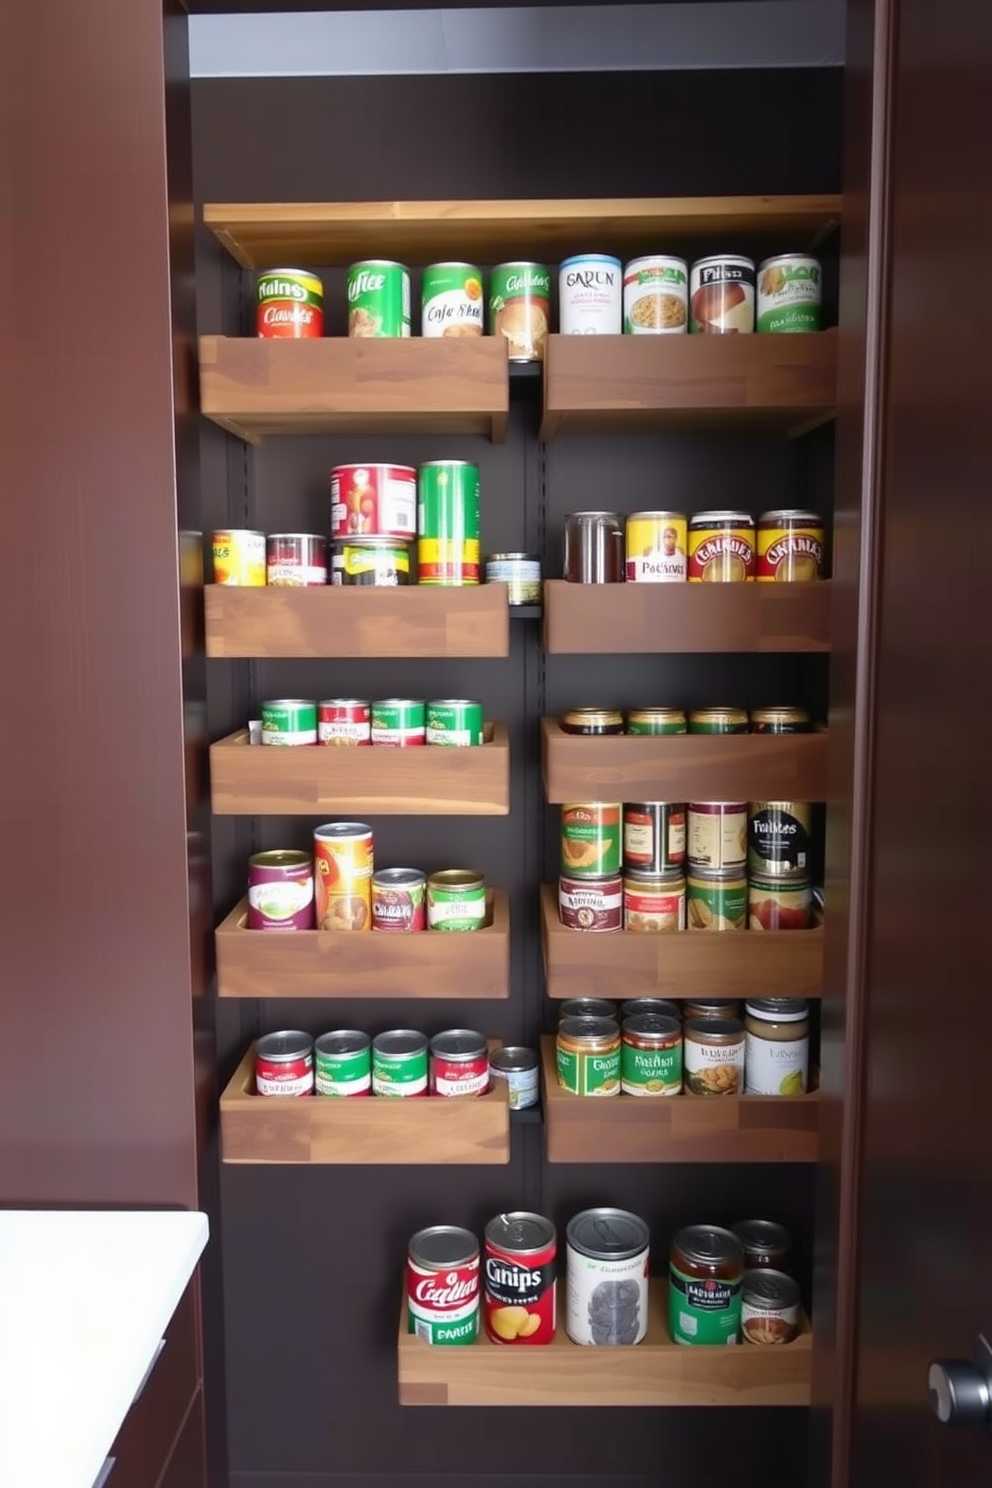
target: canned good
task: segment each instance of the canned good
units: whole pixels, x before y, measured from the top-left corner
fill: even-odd
[[[634,1016],[647,1015],[654,1015],[674,1018],[681,1021],[682,1014],[679,1005],[674,1001],[646,996],[626,1000],[621,1004],[620,1013],[621,1020]]]
[[[764,1220],[753,1220],[736,1223],[731,1229],[743,1246],[745,1271],[760,1268],[789,1272],[792,1260],[793,1241],[790,1232],[780,1224]]]
[[[765,1269],[746,1272],[742,1287],[741,1330],[745,1342],[757,1345],[778,1345],[791,1342],[798,1336],[800,1324],[800,1290],[797,1282],[790,1276],[775,1270]]]
[[[708,1225],[692,1225],[677,1232],[672,1243],[669,1268],[669,1318],[670,1334],[674,1342],[687,1345],[738,1344],[741,1319],[741,1297],[744,1277],[742,1248],[736,1236],[726,1229]]]
[[[750,514],[740,511],[712,511],[696,514],[690,519],[688,534],[688,582],[749,582],[755,579],[755,555],[756,533],[754,519]]]
[[[547,266],[531,262],[511,262],[496,266],[490,276],[490,334],[504,336],[508,345],[509,361],[539,361],[544,359],[546,342],[551,320],[551,272]]]
[[[483,708],[479,701],[465,699],[432,700],[426,704],[426,742],[431,745],[450,746],[477,746],[484,742]]]
[[[687,575],[686,549],[687,543],[687,520],[684,513],[665,511],[635,512],[626,520],[626,582],[685,582]]]
[[[314,587],[326,585],[328,579],[327,556],[327,540],[319,534],[270,534],[266,540],[267,568],[267,583],[271,586],[294,587]]]
[[[444,1097],[480,1096],[488,1093],[490,1082],[490,1070],[488,1044],[485,1036],[470,1030],[456,1029],[439,1033],[430,1041],[430,1090],[432,1094]]]
[[[806,733],[812,730],[810,715],[806,710],[796,707],[775,707],[752,710],[750,714],[751,733],[760,734],[780,734]]]
[[[600,877],[574,878],[564,874],[560,876],[558,891],[559,917],[562,924],[571,929],[593,932],[621,931],[623,915],[622,877],[617,873]]]
[[[556,1061],[559,1085],[576,1095],[594,1097],[610,1097],[620,1094],[621,1035],[618,1023],[612,1018],[584,1018],[566,1017],[559,1021],[556,1042]]]
[[[757,533],[757,577],[759,582],[811,582],[823,578],[823,559],[824,527],[817,513],[796,509],[781,509],[763,513],[759,519]]]
[[[809,1036],[809,1009],[806,1000],[787,998],[748,999],[745,1006],[745,1093],[776,1096],[792,1096],[805,1094],[808,1084]]]
[[[679,1095],[682,1089],[682,1053],[683,1039],[681,1022],[678,1018],[653,1014],[637,1014],[625,1018],[622,1028],[621,1073],[621,1088],[623,1093],[646,1097],[661,1097]]]
[[[593,708],[579,708],[570,710],[563,715],[560,721],[560,726],[563,732],[574,735],[593,736],[621,735],[624,731],[624,717],[621,710]]]
[[[539,1102],[539,1060],[536,1051],[518,1046],[511,1046],[493,1050],[490,1055],[490,1073],[492,1080],[505,1082],[508,1089],[508,1103],[511,1110],[531,1108]]]
[[[737,1096],[743,1092],[745,1077],[745,1029],[740,1019],[729,1018],[688,1018],[683,1025],[684,1048],[683,1052],[685,1089],[687,1094],[703,1097]]]
[[[542,601],[541,568],[540,557],[531,554],[503,552],[489,555],[485,562],[485,583],[506,583],[508,590],[508,602],[511,606],[540,605]]]
[[[752,260],[738,255],[715,255],[693,263],[690,278],[690,330],[695,333],[750,333],[755,329],[755,268]]]
[[[564,804],[561,808],[561,866],[563,873],[579,877],[599,878],[616,875],[619,871],[621,859],[621,805],[617,803]]]
[[[306,1097],[312,1094],[314,1081],[313,1066],[313,1041],[309,1034],[296,1030],[273,1033],[258,1039],[255,1046],[255,1088],[258,1095],[268,1097]]]
[[[686,852],[686,803],[657,802],[625,803],[623,809],[623,867],[626,872],[634,871],[662,875],[683,868]]]
[[[393,698],[374,702],[371,706],[371,741],[374,746],[403,747],[423,746],[426,742],[426,705],[422,700]]]
[[[316,919],[318,929],[326,931],[366,931],[371,929],[371,906],[370,881],[373,870],[373,836],[371,826],[357,822],[333,822],[316,827],[314,837]]]
[[[317,739],[317,707],[315,701],[300,699],[281,699],[262,703],[261,707],[262,721],[262,743],[266,745],[287,746],[302,746],[315,744]]]
[[[807,255],[791,253],[779,255],[765,260],[759,265],[757,283],[757,331],[764,333],[816,332],[821,328],[821,267],[818,260]]]
[[[428,1089],[428,1040],[425,1035],[413,1030],[391,1030],[377,1036],[372,1042],[372,1093],[377,1096],[398,1097],[426,1096]]]
[[[498,1215],[487,1224],[485,1232],[484,1291],[484,1316],[486,1332],[492,1343],[546,1345],[554,1339],[556,1328],[556,1229],[548,1219],[532,1213],[514,1212]]]
[[[418,577],[420,583],[438,586],[458,586],[478,584],[480,575],[479,510],[479,466],[463,461],[449,460],[430,462],[421,466],[418,475]]]
[[[628,334],[663,334],[686,333],[688,326],[688,268],[685,259],[661,255],[652,255],[636,259],[627,264],[623,276],[623,331]]]
[[[331,535],[333,539],[345,540],[354,536],[386,536],[406,540],[416,537],[416,470],[412,467],[387,464],[353,464],[334,467],[331,472]]]
[[[688,805],[688,860],[693,869],[699,868],[716,871],[742,868],[747,861],[748,849],[748,811],[746,802],[693,802]]]
[[[316,275],[301,269],[272,269],[260,275],[257,282],[256,332],[259,337],[305,339],[323,337],[323,283]]]
[[[479,1329],[479,1247],[476,1237],[470,1231],[450,1226],[435,1226],[417,1232],[409,1241],[407,1273],[408,1331],[432,1345],[457,1345],[475,1343]]]
[[[748,923],[751,930],[792,930],[809,928],[812,922],[813,892],[810,880],[804,870],[797,873],[771,875],[751,873],[749,881],[748,902]]]
[[[621,335],[623,321],[622,306],[622,265],[619,259],[609,255],[590,253],[576,255],[563,261],[559,270],[559,319],[561,335]]]
[[[561,1002],[558,1009],[559,1021],[567,1017],[604,1017],[618,1021],[618,1012],[616,1003],[608,999],[589,997],[572,997]]]
[[[596,1208],[576,1214],[567,1226],[566,1331],[573,1342],[586,1345],[635,1345],[646,1335],[648,1318],[649,1227],[639,1216],[614,1208]]]
[[[734,707],[714,707],[690,711],[688,732],[692,734],[745,734],[749,732],[749,715],[747,710]]]
[[[624,903],[624,930],[634,933],[659,933],[679,931],[685,929],[686,901],[686,882],[684,874],[679,870],[663,874],[627,870],[623,881]]]
[[[748,864],[764,876],[789,875],[808,870],[810,857],[812,825],[812,806],[806,802],[777,801],[765,802],[750,802],[748,817]]]
[[[633,709],[626,714],[626,732],[631,735],[678,735],[687,733],[687,720],[685,712],[680,709],[661,707]]]
[[[745,928],[748,887],[743,870],[711,871],[691,868],[687,880],[687,925],[690,930],[715,931],[741,930]]]
[[[407,338],[411,335],[410,290],[410,275],[402,264],[384,260],[368,260],[351,265],[347,273],[348,333],[349,337]]]
[[[314,926],[314,881],[312,857],[309,853],[292,850],[276,850],[254,854],[249,858],[248,877],[248,930],[312,930]]]
[[[266,583],[266,538],[262,532],[239,529],[228,529],[214,532],[212,537],[213,575],[215,584],[250,587],[263,587]]]
[[[407,586],[410,582],[410,556],[408,544],[393,537],[358,537],[333,545],[331,556],[331,585],[348,587],[357,586],[388,587]]]
[[[475,265],[459,262],[444,262],[425,267],[422,280],[422,336],[426,338],[451,337],[477,337],[483,334],[484,302],[482,273]]]
[[[624,539],[618,514],[614,512],[587,511],[566,514],[564,529],[564,577],[566,581],[578,583],[612,583],[622,581],[624,572]]]
[[[371,714],[369,701],[356,699],[331,699],[318,702],[318,744],[332,746],[369,746],[371,742]]]
[[[741,1014],[741,1005],[738,999],[697,999],[684,1000],[682,1010],[683,1020],[720,1017],[739,1018]]]
[[[328,1032],[317,1039],[315,1045],[315,1088],[318,1095],[348,1098],[369,1096],[371,1092],[371,1041],[366,1033],[354,1030]]]
[[[427,880],[427,912],[428,926],[431,930],[446,932],[474,931],[484,928],[486,921],[486,884],[483,876],[471,870],[451,869],[432,873]]]
[[[373,930],[390,933],[410,933],[426,930],[426,875],[417,869],[391,868],[373,873],[371,880],[371,917]]]

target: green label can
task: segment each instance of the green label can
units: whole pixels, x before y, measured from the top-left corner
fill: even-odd
[[[688,722],[688,733],[693,734],[747,734],[750,729],[749,713],[744,709],[729,707],[716,707],[690,711]]]
[[[448,746],[474,746],[483,744],[484,729],[482,705],[479,701],[462,699],[448,699],[428,702],[426,712],[426,739],[428,744]]]
[[[626,1018],[623,1023],[621,1057],[621,1088],[623,1093],[646,1097],[680,1095],[682,1088],[683,1044],[681,1023],[678,1018],[657,1014],[636,1014]]]
[[[464,461],[449,460],[425,463],[418,471],[418,559],[420,583],[438,586],[457,586],[480,583],[480,507],[478,466]]]
[[[565,1017],[560,1020],[556,1040],[556,1061],[559,1084],[573,1094],[592,1097],[606,1097],[618,1095],[621,1089],[621,1035],[616,1019],[593,1017]]]
[[[683,710],[659,707],[633,710],[628,712],[626,720],[626,733],[632,735],[676,735],[685,734],[687,730],[686,715]]]
[[[427,921],[429,930],[450,932],[479,930],[484,927],[486,920],[486,886],[484,877],[471,870],[450,869],[431,874],[427,881]]]
[[[393,698],[371,703],[371,744],[398,747],[423,746],[426,740],[426,707],[424,702],[418,700]]]
[[[354,264],[348,269],[347,280],[348,315],[348,336],[355,337],[407,338],[411,335],[410,290],[410,275],[403,265],[391,261],[369,260]]]
[[[352,1029],[327,1033],[315,1041],[315,1088],[317,1094],[338,1097],[352,1097],[371,1095],[371,1041],[367,1034]]]
[[[268,745],[295,746],[317,744],[317,701],[297,699],[280,699],[263,703],[261,710],[262,732],[262,743]]]
[[[579,877],[611,877],[620,873],[622,841],[621,807],[619,803],[572,803],[561,806],[561,872]]]
[[[797,333],[818,331],[820,327],[821,297],[821,266],[815,258],[799,254],[786,254],[765,260],[759,267],[757,285],[757,331],[767,333]]]
[[[747,880],[743,870],[732,869],[726,872],[707,873],[701,870],[693,870],[687,878],[687,922],[689,930],[723,931],[745,929],[748,892]]]
[[[457,262],[447,262],[430,266],[424,270],[422,285],[422,335],[426,338],[479,336],[483,335],[484,303],[482,274],[476,266]]]
[[[669,1322],[672,1341],[684,1345],[736,1345],[739,1340],[744,1272],[743,1246],[732,1232],[710,1225],[692,1225],[677,1232],[672,1243],[669,1267]]]
[[[497,266],[492,273],[490,285],[490,330],[493,335],[503,335],[507,342],[510,361],[543,361],[551,317],[551,272],[547,266],[530,262],[512,262]]]
[[[394,1030],[376,1036],[372,1044],[372,1094],[378,1096],[407,1097],[426,1096],[428,1086],[428,1040],[424,1034],[410,1030]]]

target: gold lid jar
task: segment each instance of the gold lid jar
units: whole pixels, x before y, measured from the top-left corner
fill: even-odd
[[[604,709],[588,707],[570,709],[561,717],[560,724],[562,732],[580,735],[618,735],[624,733],[624,719],[622,711],[615,709]]]
[[[559,1024],[556,1041],[556,1060],[559,1084],[575,1095],[595,1097],[613,1096],[620,1094],[621,1036],[619,1024],[615,1019],[595,1017],[564,1017]]]

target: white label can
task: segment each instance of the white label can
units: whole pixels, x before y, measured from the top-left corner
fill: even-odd
[[[604,1208],[582,1212],[569,1221],[566,1266],[566,1330],[572,1342],[585,1345],[632,1345],[641,1342],[647,1332],[648,1304],[649,1232],[644,1221],[624,1211]]]
[[[655,255],[636,259],[626,266],[623,277],[623,329],[625,334],[655,335],[682,334],[688,331],[688,267],[686,261],[675,257]]]
[[[603,254],[581,254],[568,259],[561,264],[559,274],[559,308],[561,333],[567,335],[620,335],[622,330],[622,266],[619,259]]]

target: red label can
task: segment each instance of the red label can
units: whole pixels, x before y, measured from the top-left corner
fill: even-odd
[[[371,888],[372,927],[374,931],[407,933],[426,930],[426,875],[419,870],[400,868],[380,870],[373,874]]]
[[[354,536],[390,536],[409,540],[416,536],[416,473],[415,468],[386,464],[336,466],[331,473],[331,530],[333,539],[342,540]]]
[[[447,1097],[482,1096],[488,1091],[490,1083],[488,1044],[484,1036],[472,1030],[456,1029],[439,1033],[430,1042],[430,1090],[432,1095]]]
[[[507,1344],[548,1344],[554,1339],[556,1328],[556,1230],[550,1221],[536,1214],[518,1212],[499,1215],[488,1223],[485,1233],[483,1308],[486,1333],[492,1342]]]
[[[371,746],[371,715],[369,702],[364,700],[346,699],[329,699],[318,703],[318,744],[337,746]]]
[[[293,1030],[275,1033],[260,1038],[256,1043],[255,1072],[256,1093],[261,1096],[288,1097],[311,1096],[314,1086],[313,1039],[305,1032]]]
[[[257,335],[264,338],[312,339],[323,337],[323,284],[316,275],[301,269],[276,269],[260,274],[257,285],[258,300],[256,322]]]

